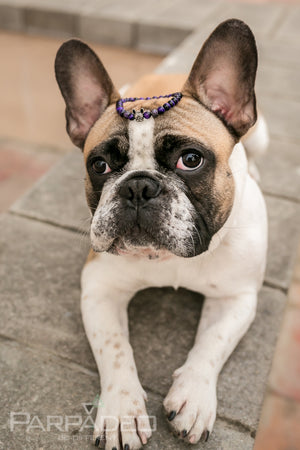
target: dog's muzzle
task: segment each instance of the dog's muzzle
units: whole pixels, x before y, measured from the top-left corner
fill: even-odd
[[[157,198],[161,194],[162,188],[160,182],[156,179],[149,175],[145,176],[142,172],[141,174],[135,174],[125,180],[122,184],[119,189],[119,195],[126,203],[127,207],[133,208],[135,209],[147,207],[150,201]]]

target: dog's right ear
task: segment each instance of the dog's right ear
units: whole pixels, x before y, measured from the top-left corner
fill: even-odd
[[[94,124],[109,105],[114,102],[120,97],[101,61],[90,47],[81,41],[76,39],[71,39],[63,44],[58,50],[55,61],[55,73],[58,84],[66,104],[66,111],[67,131],[73,143],[82,149],[89,131]]]

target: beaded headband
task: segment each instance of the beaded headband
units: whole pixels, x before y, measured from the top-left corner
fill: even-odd
[[[121,99],[116,102],[116,110],[119,115],[124,118],[131,120],[135,120],[139,122],[145,119],[149,119],[151,117],[155,118],[159,115],[163,114],[168,110],[175,106],[182,98],[182,93],[178,92],[172,94],[161,96],[134,98],[133,97]],[[142,108],[138,111],[134,110],[130,111],[125,110],[123,106],[124,103],[137,101],[140,100],[148,100],[159,99],[162,98],[171,98],[166,103],[159,107],[151,110],[146,110]]]

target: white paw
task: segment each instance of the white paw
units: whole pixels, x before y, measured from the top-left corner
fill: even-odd
[[[145,405],[146,395],[141,387],[135,388],[132,386],[117,385],[110,384],[101,394],[96,420],[95,419],[94,438],[96,447],[104,448],[107,450],[137,450],[141,448],[151,436],[151,429]]]
[[[214,378],[209,378],[190,368],[183,366],[174,372],[174,381],[163,404],[170,424],[175,434],[193,444],[198,442],[202,437],[206,442],[215,422],[217,402],[216,395],[216,382]]]

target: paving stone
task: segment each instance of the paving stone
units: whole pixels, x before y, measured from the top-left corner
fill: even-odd
[[[300,79],[299,74],[299,67],[295,66],[289,67],[290,66],[281,67],[276,63],[271,64],[269,63],[262,62],[259,66],[256,85],[257,87],[258,98],[262,95],[270,95],[273,99],[276,98],[276,103],[280,105],[281,97],[287,98],[300,101],[299,84]]]
[[[99,9],[97,2],[92,9],[95,11],[101,12],[102,17],[113,18],[119,20],[124,20],[129,21],[132,23],[137,23],[145,17],[153,17],[154,22],[157,17],[161,17],[169,6],[171,4],[177,6],[178,2],[180,3],[181,0],[153,0],[150,2],[141,2],[134,0],[130,0],[126,1],[126,3],[122,0],[114,0],[114,2],[109,1]]]
[[[170,289],[150,289],[137,294],[131,303],[129,309],[131,340],[141,381],[146,387],[165,396],[172,383],[172,372],[183,364],[193,343],[201,310],[202,303],[200,295],[180,289],[176,292]],[[278,333],[281,316],[285,303],[285,295],[276,289],[263,288],[259,296],[259,301],[257,317],[250,330],[242,340],[225,366],[219,378],[218,391],[218,413],[220,417],[227,417],[239,422],[255,431],[259,418],[260,410],[272,358],[273,351]]]
[[[181,43],[184,38],[190,34],[190,28],[182,26],[181,28],[171,25],[167,26],[163,25],[162,26],[150,23],[139,23],[136,30],[137,36],[137,48],[141,51],[149,52],[150,53],[152,52],[163,55],[168,53]]]
[[[82,404],[87,403],[92,403],[98,392],[99,386],[98,378],[79,368],[69,365],[60,359],[51,356],[46,352],[38,352],[13,342],[1,340],[0,345],[2,383],[1,396],[1,424],[0,447],[9,450],[20,448],[27,450],[42,448],[46,450],[53,450],[59,448],[70,449],[80,442],[80,449],[92,449],[91,429],[85,429],[79,433],[80,424],[87,420],[88,416]],[[51,422],[62,423],[62,431],[57,430],[54,425],[47,427],[47,416],[58,416]],[[28,425],[13,422],[27,422]],[[78,425],[69,425],[71,422]],[[10,413],[21,413],[16,415]],[[88,419],[88,424],[92,423]]]
[[[298,118],[300,114],[300,102],[295,100],[285,98],[278,95],[275,99],[274,96],[267,96],[264,92],[260,92],[259,101],[260,106],[266,118],[270,131],[271,137],[285,139],[292,142],[299,143],[300,139],[300,130]]]
[[[122,46],[131,47],[133,42],[134,34],[134,27],[131,21],[125,19],[105,17],[100,13],[93,10],[88,10],[79,17],[78,34],[79,37],[85,40],[91,40],[105,44]]]
[[[276,29],[274,35],[274,39],[281,42],[284,41],[293,44],[294,41],[299,41],[299,34],[300,12],[300,5],[292,5],[288,10],[286,15],[285,15]]]
[[[282,139],[271,139],[268,151],[262,157],[257,160],[257,164],[261,179],[261,187],[264,192],[292,199],[296,201],[300,201],[300,158],[299,145]]]
[[[259,59],[259,65],[261,60],[272,63],[276,62],[276,67],[299,67],[300,62],[297,56],[300,51],[300,44],[299,39],[287,42],[284,42],[273,39],[264,39],[262,40],[257,40]]]
[[[16,31],[20,32],[23,28],[23,15],[21,10],[17,8],[16,8],[12,5],[4,4],[0,4],[0,25],[1,29]]]
[[[157,24],[168,27],[170,25],[177,26],[179,29],[183,27],[190,29],[190,32],[201,25],[205,24],[207,18],[218,13],[219,5],[222,3],[218,0],[212,2],[208,2],[204,0],[187,0],[185,1],[177,0],[172,2],[168,1],[164,2],[160,7],[160,11],[151,7],[148,14],[144,14],[140,19],[146,23]]]
[[[269,196],[266,196],[267,207],[269,219],[269,244],[267,260],[267,269],[265,279],[273,285],[280,287],[287,290],[290,282],[293,270],[299,238],[300,208],[299,203],[295,203],[287,200]]]
[[[1,341],[0,350],[1,371],[3,378],[1,398],[2,405],[0,414],[2,425],[0,444],[1,448],[12,450],[19,448],[26,450],[34,448],[42,448],[46,450],[61,448],[68,450],[76,447],[84,450],[92,448],[93,444],[91,427],[96,413],[96,408],[88,405],[90,409],[87,413],[85,403],[92,404],[98,393],[98,378],[81,369],[62,360],[9,341]],[[147,449],[156,450],[163,448],[167,450],[186,449],[186,444],[179,441],[169,431],[161,407],[162,397],[148,392],[148,414],[155,417],[150,422],[157,425]],[[218,420],[209,441],[205,446],[208,450],[224,449],[229,450],[251,449],[253,445],[253,439],[246,433],[240,432],[232,426],[223,421]],[[52,425],[46,425],[52,422],[61,423],[61,430]],[[197,444],[193,448],[200,449],[203,444]]]
[[[43,346],[53,353],[57,353],[68,358],[74,358],[74,361],[91,361],[91,366],[95,368],[83,328],[80,311],[80,275],[89,247],[88,243],[84,237],[68,231],[31,220],[9,215],[3,215],[0,224],[1,229],[0,246],[0,269],[2,312],[0,318],[1,333],[11,338],[34,345]]]
[[[25,214],[38,219],[52,222],[64,227],[70,227],[84,232],[89,229],[90,218],[90,214],[86,204],[84,189],[84,183],[85,171],[82,153],[77,148],[65,157],[51,170],[24,196],[20,199],[12,206],[11,210],[20,214]]]
[[[78,34],[78,20],[76,15],[72,14],[68,11],[47,10],[48,11],[31,8],[27,8],[24,11],[24,25],[27,31],[32,32],[43,32],[44,34],[57,35],[65,37],[70,37]]]
[[[255,36],[266,37],[272,33],[284,11],[284,5],[280,4],[272,4],[262,3],[264,4],[250,3],[227,2],[222,4],[222,9],[218,10],[211,20],[206,22],[212,31],[221,21],[231,18],[236,18],[244,21],[249,25]]]

